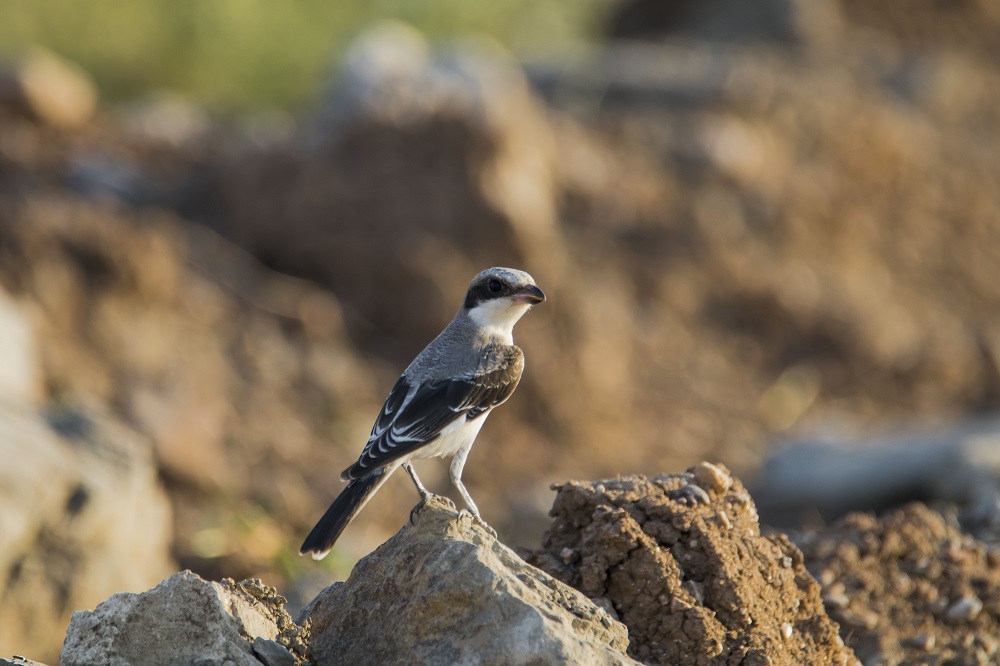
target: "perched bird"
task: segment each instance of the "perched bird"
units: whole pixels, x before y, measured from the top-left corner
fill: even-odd
[[[401,465],[410,475],[421,498],[421,507],[431,495],[416,475],[410,460],[454,456],[449,475],[475,520],[485,526],[477,507],[460,479],[469,452],[490,410],[506,401],[518,385],[525,364],[522,350],[513,344],[512,330],[517,321],[534,305],[546,299],[529,274],[519,270],[496,267],[481,272],[471,281],[460,309],[452,321],[406,368],[390,393],[374,425],[369,440],[357,461],[340,475],[348,483],[304,541],[299,554],[311,553],[316,560],[324,557],[353,518],[395,470]]]

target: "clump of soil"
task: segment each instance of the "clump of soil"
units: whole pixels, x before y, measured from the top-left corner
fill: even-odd
[[[798,539],[809,569],[822,586],[824,602],[831,616],[841,623],[843,637],[865,663],[894,664],[992,664],[1000,662],[1000,548],[988,546],[948,525],[943,516],[921,504],[910,504],[878,518],[862,512],[848,515],[823,532]]]
[[[551,514],[555,520],[544,538],[543,548],[529,555],[530,562],[580,590],[614,614],[629,628],[630,656],[650,664],[849,664],[857,660],[838,634],[838,626],[824,612],[819,586],[804,566],[801,552],[785,537],[761,536],[756,509],[746,489],[722,467],[703,463],[683,475],[635,476],[600,482],[571,482],[555,486],[557,496]]]

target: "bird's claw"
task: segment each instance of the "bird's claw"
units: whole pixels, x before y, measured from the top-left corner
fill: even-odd
[[[460,519],[466,516],[470,518],[471,522],[478,525],[495,539],[498,537],[496,530],[489,525],[485,521],[478,512],[474,512],[464,509],[459,512],[459,517]]]

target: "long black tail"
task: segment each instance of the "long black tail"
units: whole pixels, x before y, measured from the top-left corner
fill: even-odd
[[[388,477],[390,470],[380,468],[365,476],[351,481],[338,497],[334,501],[306,538],[300,549],[300,556],[310,552],[315,560],[325,557],[346,527],[360,511]]]

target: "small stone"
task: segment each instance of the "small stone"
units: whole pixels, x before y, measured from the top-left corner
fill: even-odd
[[[265,666],[295,666],[296,660],[293,654],[286,648],[279,643],[275,641],[261,637],[256,637],[253,642],[253,652]]]
[[[573,564],[579,560],[579,552],[575,549],[567,547],[560,550],[560,560],[566,565]]]
[[[841,594],[830,594],[823,597],[823,603],[828,609],[835,610],[841,610],[847,608],[850,602],[848,596]]]
[[[706,462],[701,462],[693,468],[692,472],[695,480],[698,485],[705,489],[720,495],[728,490],[732,485],[732,479],[728,472],[718,465]]]
[[[595,605],[599,607],[610,617],[616,621],[620,621],[620,617],[611,600],[605,597],[599,597],[591,599]]]
[[[948,607],[948,600],[943,597],[939,597],[932,600],[928,605],[928,610],[935,616],[942,614]]]
[[[791,624],[786,622],[781,625],[781,632],[782,638],[787,640],[791,637],[793,632],[793,628]]]
[[[929,651],[935,648],[936,642],[936,637],[932,634],[921,634],[907,639],[903,642],[907,645],[922,651]]]
[[[951,605],[947,610],[945,614],[945,619],[950,622],[965,621],[970,621],[975,619],[979,614],[983,607],[982,601],[974,595],[970,594],[963,597]]]
[[[838,615],[841,622],[855,627],[859,627],[867,629],[873,629],[878,623],[878,615],[872,611],[865,609],[854,610],[852,609],[844,609]]]
[[[998,651],[998,647],[1000,647],[1000,641],[995,637],[989,634],[981,633],[976,635],[975,640],[977,644],[981,646],[984,651],[989,655],[995,655]]]
[[[92,118],[97,108],[97,89],[91,78],[80,68],[48,51],[34,50],[19,62],[13,72],[4,73],[0,82],[0,104],[16,107],[37,121],[57,127],[70,128],[82,126]]]
[[[670,604],[670,608],[671,612],[683,612],[688,610],[692,608],[692,605],[685,600],[679,597],[674,596],[671,600]]]

